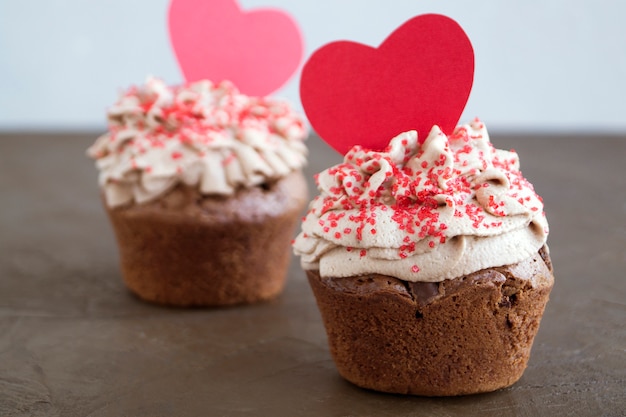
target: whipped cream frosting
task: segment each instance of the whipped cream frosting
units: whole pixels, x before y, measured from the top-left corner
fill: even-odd
[[[486,268],[518,263],[536,253],[546,243],[548,228],[541,199],[520,172],[518,156],[515,152],[495,149],[491,143],[485,125],[476,119],[471,124],[460,126],[448,137],[435,125],[422,144],[414,131],[405,132],[392,139],[385,151],[379,152],[356,146],[345,155],[344,162],[318,174],[316,180],[320,194],[311,203],[300,233],[294,242],[294,252],[300,256],[303,269],[318,269],[323,277],[344,277],[374,273],[392,276],[411,282],[435,282],[458,277]]]
[[[227,81],[215,84],[209,81],[202,81],[174,87],[167,86],[162,80],[150,77],[144,85],[128,89],[108,111],[108,132],[97,139],[86,153],[94,159],[100,172],[99,179],[107,204],[114,207],[133,202],[141,203],[155,199],[179,183],[195,186],[205,195],[231,195],[240,187],[251,187],[282,177],[305,166],[307,151],[304,142],[307,132],[304,122],[286,102],[262,97],[249,97],[240,93],[233,84]]]

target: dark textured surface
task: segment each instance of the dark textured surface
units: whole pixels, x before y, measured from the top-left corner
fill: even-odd
[[[186,310],[155,307],[132,297],[122,284],[114,239],[98,197],[95,168],[83,153],[97,135],[20,135],[0,134],[0,416],[387,416],[626,416],[626,147],[626,137],[517,137],[492,135],[492,141],[501,148],[514,147],[521,154],[522,170],[544,198],[551,231],[549,241],[556,280],[525,375],[511,388],[485,395],[438,399],[379,394],[357,388],[339,378],[327,350],[325,332],[305,275],[293,261],[285,294],[269,304],[226,309]],[[340,160],[338,156],[313,138],[308,176]]]

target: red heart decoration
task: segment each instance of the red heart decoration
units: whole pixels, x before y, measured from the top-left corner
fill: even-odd
[[[169,7],[168,22],[171,43],[184,76],[188,82],[207,79],[217,82],[224,80],[231,80],[242,93],[254,96],[265,96],[275,91],[285,84],[295,72],[300,64],[303,54],[302,37],[298,26],[290,16],[280,10],[268,9],[258,9],[247,12],[241,10],[237,2],[233,0],[172,0]]]
[[[377,48],[349,41],[340,41],[327,44],[313,53],[303,68],[300,87],[301,100],[308,119],[319,136],[343,155],[356,144],[375,150],[383,150],[392,138],[405,131],[417,130],[420,141],[424,141],[433,125],[437,125],[446,133],[451,133],[459,120],[471,91],[474,71],[474,54],[470,40],[457,22],[445,16],[434,14],[427,14],[412,18],[397,29]]]

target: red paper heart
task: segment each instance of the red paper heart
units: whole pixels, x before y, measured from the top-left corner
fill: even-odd
[[[386,147],[390,139],[405,131],[417,130],[420,141],[424,141],[433,125],[437,125],[446,133],[451,133],[459,120],[469,96],[473,82],[474,64],[473,48],[465,32],[454,20],[442,15],[428,14],[412,18],[397,29],[377,48],[348,41],[339,41],[328,44],[315,51],[303,68],[300,87],[301,100],[306,114],[312,126],[322,139],[343,155],[356,144],[379,151]]]
[[[242,93],[254,96],[262,96],[270,94],[280,88],[296,71],[303,55],[302,37],[295,21],[284,12],[272,9],[258,9],[248,12],[242,11],[235,0],[172,0],[169,9],[168,19],[170,39],[185,79],[189,82],[206,79],[218,82],[225,80],[231,80]]]

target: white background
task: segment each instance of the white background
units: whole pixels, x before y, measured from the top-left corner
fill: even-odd
[[[472,41],[476,56],[475,83],[462,121],[478,116],[492,129],[515,131],[572,131],[626,132],[626,0],[528,0],[522,1],[466,0],[239,0],[244,9],[273,5],[287,11],[301,24],[306,44],[306,56],[323,44],[338,39],[348,39],[376,46],[401,23],[418,14],[434,12],[450,16],[462,25]],[[63,130],[104,129],[106,108],[115,100],[120,89],[143,81],[149,73],[174,84],[182,82],[182,78],[169,43],[166,24],[168,0],[0,0],[0,130]],[[277,95],[287,98],[299,107],[297,74]]]

